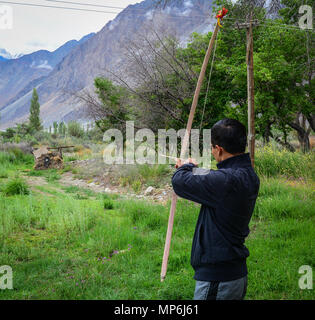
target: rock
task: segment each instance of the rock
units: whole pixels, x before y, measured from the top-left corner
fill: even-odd
[[[110,188],[106,187],[108,188],[105,188],[105,192],[108,193],[112,192],[111,191]]]
[[[153,193],[154,189],[154,187],[150,186],[145,190],[144,194],[147,195],[149,195]]]

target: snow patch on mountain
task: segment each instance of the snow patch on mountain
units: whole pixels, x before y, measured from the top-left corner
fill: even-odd
[[[34,60],[30,66],[30,68],[45,69],[52,70],[53,68],[52,66],[48,64],[48,60],[40,60],[38,65],[37,63],[36,65],[36,63]]]

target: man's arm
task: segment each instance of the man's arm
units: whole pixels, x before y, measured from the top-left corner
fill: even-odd
[[[183,198],[205,205],[212,207],[216,207],[216,206],[220,200],[224,195],[226,190],[225,185],[226,175],[221,171],[214,170],[210,170],[208,174],[194,174],[192,170],[196,167],[193,163],[189,163],[183,165],[177,169],[172,178],[172,183],[174,191],[177,195]]]

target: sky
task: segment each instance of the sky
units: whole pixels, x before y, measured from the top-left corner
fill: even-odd
[[[0,0],[0,47],[5,49],[12,54],[29,53],[42,49],[53,51],[68,41],[73,39],[78,40],[84,36],[92,32],[98,32],[108,21],[113,20],[122,9],[110,8],[64,3],[65,2],[70,2],[126,8],[130,4],[141,2],[141,0],[69,0],[60,1],[42,0],[5,0],[11,4],[4,3]],[[27,3],[52,6],[77,8],[104,11],[114,13],[94,12],[90,12],[52,8],[36,7],[12,4],[13,2],[20,3]],[[5,16],[11,20],[12,16],[12,21],[5,20]]]

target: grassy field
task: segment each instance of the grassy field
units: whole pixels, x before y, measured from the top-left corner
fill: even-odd
[[[32,171],[24,172],[32,167],[32,157],[18,153],[0,153],[0,265],[10,265],[13,270],[13,290],[0,290],[0,299],[192,299],[194,288],[193,271],[190,265],[191,243],[200,205],[180,199],[177,206],[167,278],[161,284],[160,273],[170,202],[167,206],[106,194],[98,194],[76,187],[60,187],[59,179],[63,172],[50,171],[39,174],[44,176],[47,184],[30,189],[25,179],[38,173]],[[297,272],[301,265],[310,265],[315,272],[315,214],[314,153],[306,155],[278,152],[268,148],[257,152],[256,167],[261,179],[261,188],[250,226],[251,232],[245,243],[251,252],[248,259],[249,279],[246,299],[315,299],[315,290],[299,290],[298,281],[301,275]],[[153,177],[145,170],[147,176]]]

